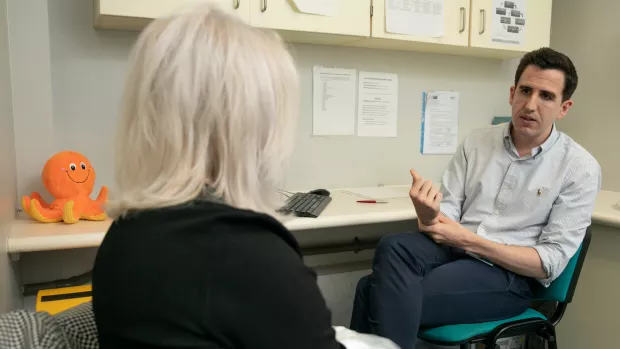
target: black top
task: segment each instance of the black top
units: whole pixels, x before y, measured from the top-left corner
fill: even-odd
[[[190,204],[135,213],[112,224],[97,254],[93,274],[93,305],[102,349],[143,348],[194,348],[337,349],[341,347],[335,339],[335,333],[331,326],[331,315],[316,283],[316,274],[304,265],[295,239],[279,222],[269,216],[212,202],[195,201]]]

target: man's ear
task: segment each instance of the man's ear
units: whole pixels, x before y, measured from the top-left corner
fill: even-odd
[[[512,105],[513,103],[514,98],[514,94],[516,90],[516,88],[515,86],[511,86],[510,89],[509,104]]]
[[[573,106],[573,102],[572,99],[571,99],[564,101],[562,104],[560,112],[556,118],[556,120],[560,120],[564,118],[568,112],[571,107]]]

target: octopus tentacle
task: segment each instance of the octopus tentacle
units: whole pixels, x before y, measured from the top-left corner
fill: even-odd
[[[81,215],[82,220],[83,219],[97,221],[105,220],[108,216],[102,206],[104,204],[99,202],[99,200],[94,200],[89,203],[89,206],[84,209]]]
[[[32,198],[34,199],[29,200],[30,206],[28,213],[32,217],[38,221],[47,223],[52,222],[59,222],[63,220],[63,211],[59,209],[45,208],[36,198]],[[21,203],[24,204],[24,199]]]
[[[49,209],[51,205],[46,202],[38,192],[32,192],[30,196],[31,199],[36,199],[40,203],[43,208]]]
[[[24,211],[30,215],[31,200],[36,199],[39,203],[42,208],[49,209],[50,205],[44,200],[38,192],[32,192],[30,197],[26,196],[23,196],[21,202],[21,206]]]
[[[21,206],[24,212],[25,212],[29,215],[31,215],[30,207],[31,203],[31,198],[27,196],[23,196],[21,202]]]
[[[66,223],[76,223],[80,218],[80,213],[73,200],[70,200],[66,202],[62,211],[63,212],[63,216],[62,220]]]
[[[99,194],[96,200],[94,201],[98,202],[101,207],[103,207],[103,206],[107,200],[108,196],[108,189],[106,186],[102,186],[100,190]]]

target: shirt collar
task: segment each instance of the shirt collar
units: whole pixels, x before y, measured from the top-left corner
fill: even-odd
[[[542,154],[547,151],[555,144],[559,137],[559,133],[557,130],[555,123],[552,126],[552,131],[548,138],[541,145],[537,147],[532,149],[531,153],[531,157],[535,157]],[[518,152],[517,152],[512,139],[511,133],[512,125],[512,120],[504,127],[503,137],[504,141],[504,145],[507,150],[512,151],[518,156]]]

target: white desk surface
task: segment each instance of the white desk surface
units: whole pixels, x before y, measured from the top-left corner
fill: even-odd
[[[620,228],[620,192],[606,191],[600,191],[596,203],[592,218],[593,223],[611,227]]]
[[[9,237],[7,249],[9,253],[16,253],[81,248],[96,247],[100,245],[111,222],[110,220],[98,222],[82,221],[75,224],[55,223],[42,223],[36,222],[26,215],[21,215],[13,223]],[[292,218],[284,223],[287,228],[293,231],[378,223],[412,220],[417,217],[412,204],[409,198],[390,199],[388,204],[365,204],[356,202],[359,198],[340,189],[331,191],[332,201],[321,214],[318,218]],[[620,193],[605,191],[600,191],[593,215],[593,223],[620,228],[620,207],[615,206],[620,200]],[[396,186],[392,188],[408,192],[410,186]]]
[[[9,253],[29,252],[68,249],[98,247],[101,243],[106,232],[112,220],[100,221],[80,221],[74,224],[56,223],[38,223],[25,214],[21,214],[14,222],[9,236],[7,249]],[[387,222],[413,219],[417,217],[412,204],[409,198],[390,199],[387,204],[367,204],[355,202],[360,198],[350,194],[342,189],[331,190],[332,201],[325,209],[318,218],[290,218],[283,223],[291,231]],[[394,188],[408,194],[409,186],[395,186]]]

